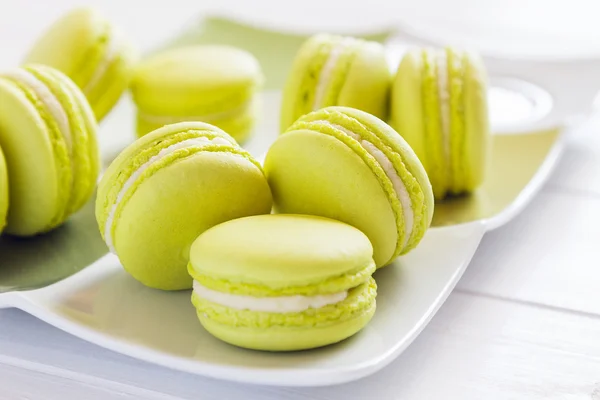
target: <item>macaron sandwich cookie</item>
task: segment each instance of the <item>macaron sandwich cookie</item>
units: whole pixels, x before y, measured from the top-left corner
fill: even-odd
[[[411,148],[398,133],[380,119],[363,111],[345,107],[329,107],[304,115],[276,140],[266,155],[265,169],[273,194],[276,212],[317,215],[342,221],[359,229],[367,235],[373,244],[375,261],[378,267],[386,266],[399,255],[407,253],[418,244],[431,223],[434,204],[431,186],[423,166]]]
[[[398,68],[392,89],[391,112],[391,123],[412,147],[423,163],[430,179],[436,200],[440,200],[449,195],[457,195],[474,191],[484,181],[489,151],[489,138],[490,134],[487,97],[487,74],[481,59],[475,54],[450,48],[440,49],[425,48],[410,50],[403,58]]]
[[[313,216],[280,214],[248,217],[230,221],[207,230],[191,246],[189,270],[194,279],[192,299],[201,323],[211,334],[228,343],[250,349],[274,351],[300,350],[319,347],[338,342],[355,334],[370,321],[376,309],[376,282],[371,276],[376,267],[372,257],[372,247],[367,237],[357,229],[334,220]]]
[[[244,50],[229,46],[207,45],[183,47],[159,53],[147,59],[137,67],[131,87],[133,98],[138,108],[137,123],[137,134],[141,136],[164,125],[184,121],[203,121],[223,129],[241,143],[249,137],[255,125],[260,107],[257,92],[262,86],[264,80],[259,63],[254,56]]]
[[[392,77],[386,58],[383,46],[378,43],[355,38],[323,34],[311,36],[300,48],[293,62],[291,70],[284,88],[280,125],[281,133],[301,116],[327,106],[347,106],[363,110],[383,119],[387,118],[389,101],[388,97]]]
[[[60,70],[70,77],[82,90],[91,105],[97,120],[100,121],[111,110],[128,86],[133,72],[133,68],[138,56],[131,43],[120,30],[94,9],[88,8],[76,8],[64,15],[47,29],[25,57],[24,63],[36,63],[48,65]]]
[[[99,156],[96,135],[96,122],[88,103],[78,87],[65,75],[49,66],[31,65],[0,73],[0,146],[6,159],[9,187],[9,208],[5,232],[15,235],[28,236],[46,232],[58,226],[86,203],[93,193],[99,171]],[[3,191],[0,176],[0,198]]]
[[[4,157],[0,147],[0,233],[1,233],[6,223],[6,218],[8,210],[9,201],[8,188],[8,179],[6,165]]]
[[[185,122],[165,126],[137,140],[124,150],[109,166],[99,184],[96,206],[96,215],[101,233],[109,249],[118,256],[124,268],[137,280],[150,287],[167,290],[190,289],[193,281],[187,272],[187,266],[190,246],[199,234],[217,224],[236,218],[252,215],[270,213],[272,204],[271,193],[260,165],[227,134],[214,126],[200,122]]]

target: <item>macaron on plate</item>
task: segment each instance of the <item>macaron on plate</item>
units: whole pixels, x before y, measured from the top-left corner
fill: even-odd
[[[407,241],[400,238],[376,251],[373,264],[382,264],[373,275],[376,285],[376,311],[370,316],[370,280],[365,274],[355,285],[324,286],[330,278],[310,270],[295,276],[290,295],[301,293],[328,297],[344,293],[338,304],[355,304],[352,293],[369,293],[355,326],[336,319],[340,328],[328,331],[326,337],[307,335],[307,343],[295,347],[298,331],[285,329],[306,317],[300,309],[298,318],[268,320],[261,317],[262,307],[272,306],[255,298],[256,311],[238,311],[236,306],[246,293],[266,291],[262,284],[278,285],[278,274],[264,274],[249,282],[246,272],[265,261],[260,247],[251,235],[236,237],[226,228],[245,218],[211,228],[191,245],[191,257],[188,269],[194,281],[195,304],[190,303],[191,290],[165,292],[143,286],[125,272],[116,255],[103,255],[104,244],[93,217],[93,205],[87,204],[67,225],[48,236],[33,239],[27,250],[14,245],[15,240],[4,235],[0,240],[3,267],[0,271],[0,307],[16,307],[74,335],[120,353],[178,370],[220,379],[257,384],[292,386],[320,386],[352,381],[376,372],[398,357],[421,332],[450,294],[465,270],[485,233],[510,221],[530,202],[556,165],[565,143],[564,118],[592,103],[590,98],[576,105],[563,103],[545,89],[527,82],[526,76],[520,76],[518,63],[503,62],[491,65],[489,100],[492,125],[490,163],[487,177],[473,194],[436,203],[430,227],[412,250],[404,251],[420,233],[418,225]],[[261,126],[245,148],[260,160],[274,141],[292,140],[296,134],[279,135],[282,92],[273,91],[261,94],[264,106]],[[352,257],[362,263],[350,267],[339,261],[339,275],[344,276],[352,270],[372,272],[375,266],[366,261],[367,247]],[[253,256],[241,257],[226,268],[218,268],[228,246]],[[228,299],[224,318],[213,318],[216,305],[207,300],[206,293]],[[304,120],[299,128],[307,138],[320,129],[317,125],[329,117],[319,114],[317,120]],[[328,315],[334,308],[321,298],[313,316]],[[29,257],[28,253],[49,248],[45,262]],[[508,108],[522,103],[525,110],[517,120]],[[251,325],[248,329],[231,329],[231,320]],[[239,27],[246,42],[254,29]],[[280,235],[277,246],[286,246],[287,235]],[[549,82],[555,78],[540,74],[538,82]],[[326,345],[313,350],[283,351],[317,346]],[[282,257],[280,265],[289,265],[290,259]],[[56,270],[36,280],[38,273]],[[246,226],[234,231],[238,234],[251,227]],[[429,218],[426,211],[414,217]],[[276,351],[247,350],[239,347],[251,348]],[[322,259],[334,257],[325,252]],[[285,305],[298,308],[297,303]]]

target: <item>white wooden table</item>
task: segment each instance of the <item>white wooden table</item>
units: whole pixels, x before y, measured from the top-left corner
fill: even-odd
[[[396,361],[379,373],[354,383],[332,387],[308,389],[259,387],[231,384],[167,370],[107,351],[63,333],[17,310],[0,310],[0,399],[220,399],[238,398],[257,399],[442,399],[446,400],[495,399],[600,399],[600,116],[577,129],[555,174],[533,203],[516,220],[486,236],[458,287],[419,338]],[[388,23],[400,13],[461,25],[461,16],[482,34],[468,34],[480,39],[491,32],[490,23],[498,23],[497,32],[530,32],[528,38],[521,43],[522,49],[543,37],[562,38],[550,52],[562,46],[571,51],[600,53],[600,29],[595,27],[598,10],[563,9],[554,3],[493,1],[485,5],[475,0],[463,0],[450,3],[467,11],[456,13],[448,1],[433,12],[431,0],[423,3],[370,1],[379,5],[371,12],[375,22]],[[5,68],[15,64],[40,28],[73,4],[90,3],[72,0],[48,1],[0,0],[0,67]],[[143,47],[148,47],[180,27],[180,23],[210,4],[172,0],[164,3],[127,0],[97,2],[120,23],[125,24],[137,16],[130,30]],[[307,14],[319,12],[313,23],[324,27],[344,2],[304,2]],[[364,23],[361,17],[365,4],[352,5],[333,23],[337,28]],[[220,5],[236,5],[238,13],[259,18],[256,2],[221,1]],[[269,17],[279,13],[293,23],[294,14],[276,2],[260,1],[271,6]],[[594,2],[570,1],[568,7],[589,5]]]

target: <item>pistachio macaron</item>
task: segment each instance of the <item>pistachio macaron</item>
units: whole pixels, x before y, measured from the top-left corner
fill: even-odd
[[[136,69],[131,88],[133,99],[137,107],[137,134],[141,136],[164,125],[184,121],[203,121],[216,126],[226,131],[240,143],[244,142],[251,134],[257,120],[260,106],[258,92],[262,86],[264,79],[259,63],[252,54],[244,50],[230,46],[218,45],[200,45],[173,49],[156,54],[143,61]]]
[[[96,216],[100,231],[109,249],[118,256],[124,268],[137,280],[150,287],[167,290],[190,289],[193,281],[186,271],[190,246],[199,234],[211,227],[229,220],[246,216],[270,213],[272,204],[271,193],[261,166],[253,157],[239,146],[232,137],[214,126],[200,122],[185,122],[165,126],[148,134],[131,144],[109,166],[99,184],[96,205]]]
[[[250,349],[274,351],[300,350],[324,346],[341,341],[357,333],[371,320],[376,308],[376,282],[371,276],[376,267],[372,257],[373,249],[367,237],[357,229],[337,221],[320,217],[301,215],[264,215],[237,219],[214,227],[201,234],[191,247],[189,269],[194,281],[192,300],[201,323],[211,334],[228,343]]]
[[[10,204],[5,232],[15,235],[28,236],[46,232],[60,225],[72,214],[81,208],[93,194],[100,167],[98,146],[96,135],[97,125],[90,106],[78,87],[64,74],[48,66],[30,65],[0,73],[0,147],[4,153],[8,172],[9,200]]]
[[[436,49],[430,48],[416,48],[406,53],[399,66],[393,83],[391,107],[391,124],[412,147],[423,163],[430,179],[436,200],[441,200],[447,196],[473,192],[485,179],[490,150],[490,128],[488,112],[487,87],[487,72],[481,59],[477,54],[453,48]]]
[[[345,106],[360,109],[383,119],[388,117],[389,93],[392,76],[383,47],[380,43],[349,37],[325,34],[317,34],[306,40],[299,50],[294,60],[284,88],[281,113],[280,128],[282,133],[301,116],[324,107],[333,106]]]
[[[128,86],[132,76],[133,68],[138,58],[138,54],[132,43],[121,30],[94,8],[82,7],[71,10],[49,26],[34,44],[24,59],[24,63],[36,63],[48,65],[61,71],[71,78],[81,89],[87,98],[98,121],[102,120],[107,113],[112,109]]]
[[[6,219],[9,205],[8,182],[8,178],[5,160],[3,153],[0,147],[0,234],[6,224]]]
[[[375,261],[378,267],[389,264],[398,256],[406,253],[417,246],[431,223],[434,206],[432,190],[425,169],[411,148],[401,136],[382,120],[363,111],[345,107],[328,107],[303,116],[275,141],[266,155],[265,170],[273,192],[276,212],[317,215],[336,219],[356,227],[365,233],[373,244]]]

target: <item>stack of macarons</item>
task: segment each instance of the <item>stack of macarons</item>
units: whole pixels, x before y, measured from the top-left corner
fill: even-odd
[[[184,47],[155,54],[141,61],[125,36],[94,9],[75,9],[51,26],[29,52],[22,67],[0,74],[0,228],[13,235],[32,236],[57,228],[92,197],[100,170],[96,127],[128,88],[137,107],[137,139],[117,156],[104,173],[97,187],[96,218],[101,236],[129,274],[147,287],[168,291],[191,290],[191,300],[201,324],[214,336],[234,345],[257,350],[284,351],[314,348],[342,341],[364,328],[375,314],[377,289],[374,273],[417,247],[431,224],[436,201],[474,191],[484,179],[489,135],[485,68],[476,55],[451,49],[417,49],[406,53],[395,73],[390,70],[383,45],[361,39],[321,34],[309,38],[299,49],[284,87],[280,120],[281,134],[269,149],[263,165],[241,146],[254,131],[263,77],[257,58],[243,50],[227,46],[208,45]]]
[[[375,308],[376,284],[370,274],[417,247],[432,222],[435,202],[474,191],[483,182],[488,152],[489,123],[487,109],[485,69],[477,55],[452,49],[415,49],[405,55],[394,75],[390,72],[382,46],[364,40],[327,35],[316,35],[305,42],[298,52],[284,90],[280,123],[282,133],[265,155],[264,171],[272,193],[274,214],[244,218],[218,225],[201,234],[192,246],[188,270],[194,279],[192,300],[202,325],[215,336],[226,342],[246,348],[276,351],[312,348],[338,342],[362,329],[372,317]],[[234,241],[237,252],[230,251]]]
[[[433,213],[433,194],[424,168],[408,144],[385,122],[366,112],[346,107],[328,107],[302,116],[268,151],[264,168],[229,135],[217,127],[201,122],[182,122],[164,126],[145,135],[125,149],[110,165],[99,184],[95,215],[103,238],[130,274],[146,286],[166,290],[193,289],[192,300],[202,324],[210,333],[229,343],[248,348],[274,351],[295,350],[318,347],[341,341],[362,329],[375,313],[376,283],[371,276],[377,268],[386,266],[418,245],[430,224]]]

